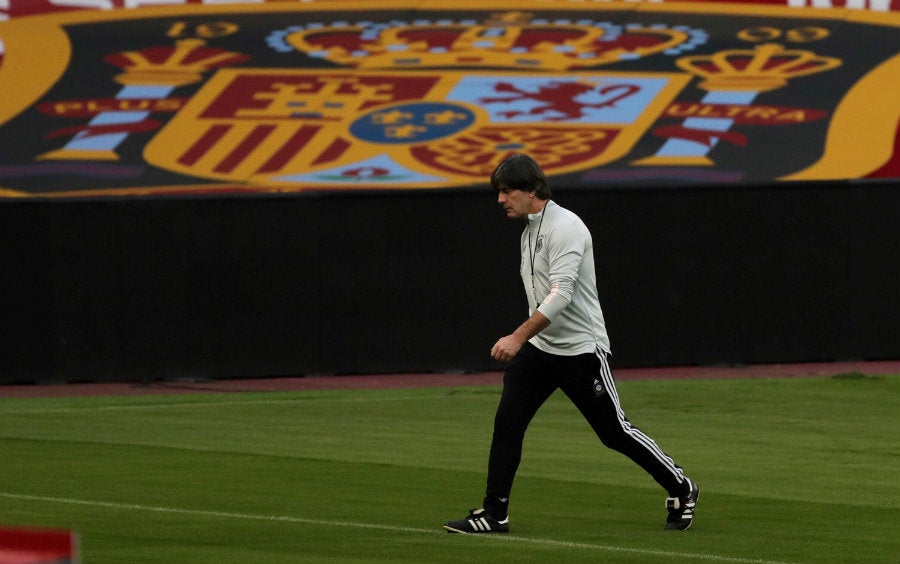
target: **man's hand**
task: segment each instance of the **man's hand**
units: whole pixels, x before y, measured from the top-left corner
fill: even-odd
[[[501,361],[508,361],[512,359],[516,356],[523,345],[531,338],[550,325],[550,320],[539,311],[535,311],[530,318],[521,325],[511,334],[501,338],[494,345],[491,350],[491,357],[496,360]]]
[[[493,359],[500,361],[508,361],[515,357],[522,346],[524,342],[518,338],[514,333],[501,338],[494,345],[491,350],[491,355]]]

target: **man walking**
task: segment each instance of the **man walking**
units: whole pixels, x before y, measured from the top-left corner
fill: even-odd
[[[508,505],[514,478],[520,462],[525,431],[539,408],[559,387],[580,411],[604,445],[629,457],[668,492],[666,530],[684,530],[691,526],[700,489],[650,437],[629,423],[620,405],[608,360],[610,346],[598,297],[591,233],[577,215],[553,202],[544,172],[531,157],[519,154],[502,161],[490,178],[507,217],[525,220],[527,224],[521,238],[521,274],[529,306],[529,317],[514,332],[499,339],[490,350],[493,359],[510,362],[503,378],[503,390],[495,417],[483,506],[462,519],[445,523],[442,527],[452,533],[504,533],[509,531]]]

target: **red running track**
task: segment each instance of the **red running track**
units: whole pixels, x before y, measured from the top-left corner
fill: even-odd
[[[215,380],[211,381],[183,380],[163,380],[143,383],[123,382],[0,385],[0,398],[70,397],[92,395],[153,395],[174,394],[346,389],[367,389],[501,385],[502,372],[486,372],[473,374],[441,374],[425,373],[409,374],[318,376]],[[619,381],[647,379],[678,379],[826,377],[854,373],[869,375],[900,374],[900,360],[876,361],[810,363],[739,366],[626,368],[614,370],[615,378]]]

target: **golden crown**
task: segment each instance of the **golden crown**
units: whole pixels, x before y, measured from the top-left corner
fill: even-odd
[[[244,55],[206,46],[205,41],[198,39],[186,39],[175,42],[175,47],[157,47],[136,51],[126,51],[112,54],[104,58],[107,62],[123,68],[125,72],[116,76],[115,81],[124,85],[160,85],[181,86],[202,80],[202,73],[218,67],[235,64],[250,58]]]
[[[532,69],[557,71],[592,67],[628,59],[636,59],[658,53],[679,54],[695,47],[706,39],[702,33],[681,26],[671,29],[657,25],[649,26],[631,25],[624,27],[605,22],[540,19],[524,12],[506,12],[493,15],[484,20],[447,20],[406,22],[313,24],[300,27],[292,27],[273,33],[269,39],[270,46],[279,51],[297,51],[344,66],[362,68],[479,67]]]
[[[683,70],[704,78],[698,87],[708,90],[730,90],[764,92],[785,86],[791,78],[809,75],[833,69],[841,64],[840,59],[816,55],[813,51],[801,50],[787,50],[781,45],[772,43],[759,45],[752,49],[736,49],[719,51],[711,55],[680,57],[675,64]]]

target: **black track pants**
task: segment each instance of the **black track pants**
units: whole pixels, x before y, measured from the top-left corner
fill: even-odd
[[[657,446],[651,438],[629,423],[621,408],[612,374],[605,353],[562,356],[548,354],[527,343],[509,365],[504,376],[502,396],[496,413],[489,462],[486,493],[484,504],[486,510],[503,518],[515,475],[520,462],[525,431],[540,407],[557,388],[561,389],[580,411],[604,445],[627,456],[647,472],[672,496],[683,494],[687,484],[681,468]]]

